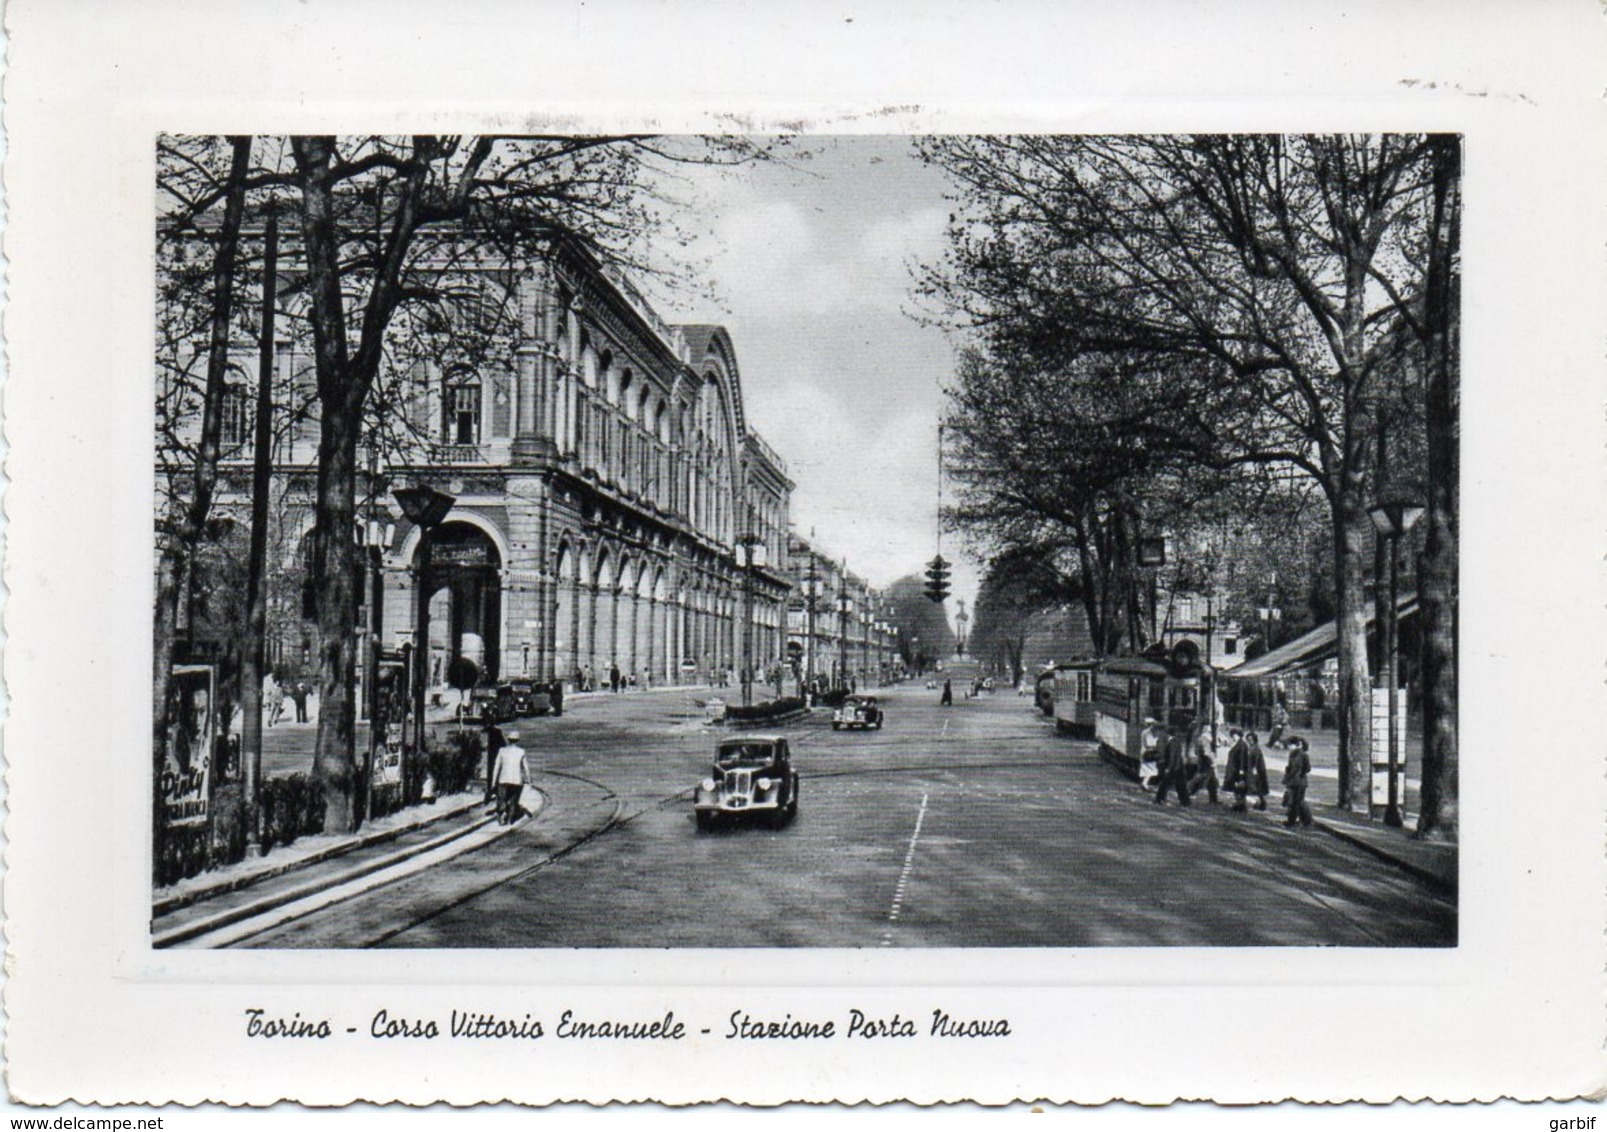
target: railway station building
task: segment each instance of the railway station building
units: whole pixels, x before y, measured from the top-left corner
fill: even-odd
[[[490,310],[504,324],[497,348],[464,349],[451,332],[408,339],[411,355],[386,386],[389,415],[364,452],[358,508],[367,518],[354,537],[375,548],[383,595],[381,648],[390,651],[412,642],[419,585],[430,592],[429,683],[440,688],[460,656],[473,661],[485,683],[521,676],[578,687],[606,685],[614,668],[626,684],[717,683],[736,678],[750,638],[755,673],[772,672],[785,661],[790,480],[786,464],[748,422],[736,345],[723,327],[666,323],[627,278],[576,246],[554,245],[546,256],[517,268],[486,268],[466,289],[459,311]],[[273,372],[275,560],[280,576],[270,615],[269,661],[277,670],[315,669],[315,629],[296,609],[297,578],[306,586],[318,436],[313,358],[295,319],[284,319]],[[237,383],[226,398],[218,512],[244,520],[249,513],[257,345],[241,339]],[[420,577],[421,530],[405,519],[391,491],[422,483],[453,498],[449,513],[430,534],[432,567]]]

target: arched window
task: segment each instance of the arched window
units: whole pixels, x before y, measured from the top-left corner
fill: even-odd
[[[447,444],[472,445],[480,443],[482,388],[477,375],[469,371],[456,371],[446,377],[443,392],[443,439]]]

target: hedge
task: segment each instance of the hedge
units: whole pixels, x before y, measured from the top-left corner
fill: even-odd
[[[780,699],[747,706],[738,705],[727,707],[725,714],[726,720],[744,721],[763,720],[785,715],[801,710],[807,706],[802,699],[793,696]]]
[[[223,787],[213,797],[213,819],[193,826],[169,826],[161,831],[153,872],[157,886],[168,886],[208,869],[238,862],[246,856],[247,808],[234,792],[233,806],[226,803]],[[478,732],[464,731],[450,733],[448,745],[429,750],[424,759],[405,759],[402,784],[375,785],[369,821],[421,803],[426,772],[434,775],[437,795],[462,793],[484,775],[483,743]],[[260,832],[263,851],[293,843],[298,837],[323,833],[327,808],[322,783],[309,775],[297,773],[265,780],[260,784]]]

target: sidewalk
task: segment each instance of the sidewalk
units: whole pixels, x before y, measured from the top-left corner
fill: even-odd
[[[1455,843],[1420,841],[1413,838],[1411,829],[1415,822],[1415,814],[1407,814],[1405,828],[1392,828],[1361,815],[1327,806],[1314,807],[1315,824],[1330,834],[1401,868],[1427,883],[1454,896],[1458,890],[1459,850]]]
[[[517,826],[497,826],[480,790],[474,790],[427,805],[419,805],[370,823],[354,834],[306,836],[263,857],[253,857],[187,879],[153,894],[152,945],[161,948],[205,938],[214,945],[227,942],[228,929],[289,906],[297,906],[284,917],[296,916],[365,888],[375,887],[403,874],[472,850],[513,830]]]

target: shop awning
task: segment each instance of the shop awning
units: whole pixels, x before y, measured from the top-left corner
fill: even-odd
[[[1335,622],[1329,621],[1261,656],[1222,673],[1222,679],[1241,680],[1271,677],[1310,667],[1335,656],[1337,649],[1337,634]],[[1397,604],[1397,617],[1402,620],[1415,615],[1418,605],[1416,592],[1401,595]],[[1374,618],[1368,616],[1368,631],[1371,636]]]

